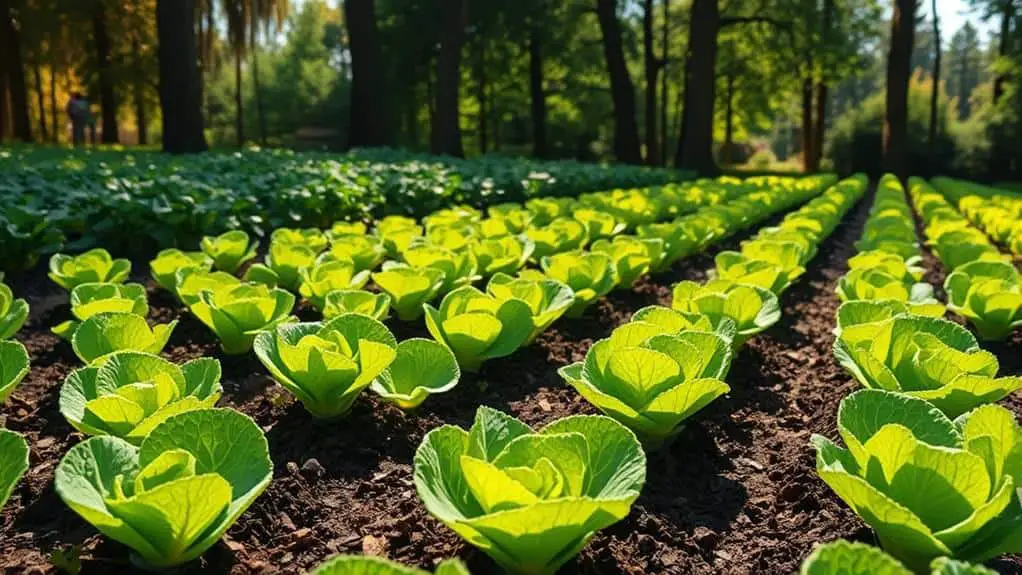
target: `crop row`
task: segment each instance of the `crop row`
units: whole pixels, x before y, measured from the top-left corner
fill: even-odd
[[[1022,256],[1022,197],[1016,193],[1005,191],[975,183],[947,178],[933,178],[932,185],[941,193],[967,218],[999,244],[1008,248],[1016,255]]]
[[[864,387],[841,400],[836,427],[845,448],[818,434],[812,438],[820,478],[874,530],[880,549],[862,543],[836,542],[818,547],[803,565],[803,574],[966,573],[985,575],[994,573],[974,563],[1022,550],[1022,510],[1015,487],[1022,472],[1018,457],[1022,450],[1022,430],[1010,411],[993,403],[1022,387],[1020,377],[996,377],[999,365],[993,354],[981,349],[970,331],[944,318],[944,307],[932,297],[933,287],[920,281],[923,273],[912,213],[899,180],[885,175],[877,189],[875,203],[847,275],[840,282],[834,353],[839,363]],[[931,229],[934,212],[925,182],[912,180],[913,200]]]

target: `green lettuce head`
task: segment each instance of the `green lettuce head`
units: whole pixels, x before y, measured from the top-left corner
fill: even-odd
[[[382,321],[388,318],[391,300],[386,293],[373,293],[362,290],[335,290],[328,293],[324,299],[323,316],[326,321],[348,313],[356,313],[369,316],[378,321]]]
[[[777,296],[769,290],[761,287],[736,283],[725,280],[713,280],[704,285],[685,280],[674,286],[672,306],[675,310],[703,315],[709,318],[715,329],[727,318],[734,322],[738,331],[732,344],[736,350],[743,345],[750,337],[763,331],[775,324],[780,318],[781,314]]]
[[[517,298],[502,300],[486,294],[471,286],[465,286],[449,293],[443,300],[438,310],[428,304],[424,305],[427,328],[436,341],[444,344],[453,351],[462,369],[473,373],[478,371],[485,360],[503,357],[511,354],[525,343],[533,331],[532,311],[527,303]]]
[[[525,575],[553,575],[561,565],[573,558],[597,531],[625,518],[646,481],[646,457],[634,434],[617,422],[604,416],[577,416],[561,419],[537,431],[504,413],[481,406],[469,432],[447,424],[428,433],[417,451],[414,462],[414,481],[420,498],[430,513],[473,545],[485,552],[510,573]]]
[[[946,278],[944,286],[951,310],[968,319],[976,328],[981,338],[988,340],[1005,340],[1015,328],[1022,327],[1022,277],[1012,264],[998,261],[976,261],[961,266]]]
[[[582,249],[588,240],[585,226],[575,219],[568,217],[561,217],[554,220],[544,227],[538,228],[529,228],[526,232],[527,238],[535,244],[533,258],[538,259],[564,252]]]
[[[28,318],[29,310],[29,306],[25,299],[15,299],[12,291],[5,283],[0,283],[0,341],[11,338],[23,325]]]
[[[350,222],[341,221],[337,222],[334,222],[327,234],[329,238],[332,238],[347,235],[365,235],[367,232],[367,227],[365,223],[361,221]]]
[[[130,350],[158,354],[163,350],[178,322],[175,320],[167,324],[158,324],[150,327],[144,317],[132,313],[118,312],[106,312],[94,315],[82,322],[75,331],[71,339],[72,347],[76,355],[86,364],[101,363],[111,354],[121,351]]]
[[[639,238],[652,239],[660,239],[663,243],[663,257],[650,269],[655,273],[665,272],[674,263],[685,257],[694,253],[699,249],[699,243],[695,235],[690,231],[690,227],[678,222],[670,223],[647,224],[636,227]]]
[[[0,508],[1,510],[12,493],[17,483],[28,469],[29,465],[29,449],[27,441],[20,434],[0,427]]]
[[[456,288],[470,284],[480,278],[477,274],[477,262],[471,250],[466,249],[457,252],[443,247],[428,245],[409,247],[403,254],[406,263],[414,268],[430,268],[440,270],[443,274],[444,280],[440,289],[440,293],[446,293]]]
[[[761,287],[779,295],[785,290],[799,277],[804,274],[802,246],[794,242],[766,240],[754,240],[742,245],[742,252],[728,251],[721,252],[715,256],[716,276],[721,279],[743,284]]]
[[[531,312],[532,331],[522,346],[529,345],[554,322],[565,314],[574,302],[574,292],[566,285],[558,281],[544,278],[540,279],[513,278],[504,274],[496,274],[487,285],[487,294],[500,301],[515,299],[522,301],[528,306]]]
[[[332,243],[330,250],[324,254],[323,259],[343,259],[352,261],[357,271],[372,270],[376,268],[387,255],[388,251],[384,244],[383,240],[375,236],[366,236],[349,235],[336,238]]]
[[[574,302],[567,312],[567,316],[573,318],[581,317],[587,307],[610,292],[616,285],[615,272],[611,258],[605,254],[589,252],[566,252],[543,258],[541,263],[544,274],[551,279],[558,281],[570,287],[576,296]]]
[[[974,336],[966,329],[950,321],[914,315],[900,315],[881,321],[848,325],[853,321],[871,318],[849,318],[846,313],[840,334],[833,347],[838,362],[864,386],[869,388],[896,391],[927,400],[950,417],[955,417],[983,404],[997,401],[1022,387],[1022,377],[996,377],[999,366],[996,356],[979,348]]]
[[[394,361],[398,346],[393,334],[381,323],[367,316],[347,313],[326,323],[299,323],[278,325],[273,331],[264,331],[256,337],[254,348],[257,356],[277,382],[298,398],[308,412],[318,419],[331,419],[345,416],[350,410],[358,394],[367,387]]]
[[[395,259],[400,257],[403,252],[415,240],[423,236],[423,228],[414,219],[402,216],[388,216],[377,222],[374,233],[384,248],[387,256]]]
[[[294,320],[290,314],[295,302],[295,296],[282,289],[276,288],[272,289],[262,285],[241,284],[236,286],[200,293],[200,301],[190,307],[192,313],[219,337],[224,352],[233,355],[247,353],[251,348],[256,335],[261,331],[271,330],[279,324]]]
[[[137,444],[160,423],[175,414],[212,407],[221,395],[221,369],[218,361],[210,358],[196,359],[179,366],[156,355],[134,351],[122,351],[109,356],[104,363],[81,368],[69,374],[60,390],[60,411],[75,429],[88,435],[112,435]]]
[[[245,415],[229,409],[206,409],[174,415],[154,428],[138,447],[117,437],[94,437],[74,446],[61,461],[55,473],[55,490],[65,503],[104,535],[131,548],[134,562],[146,568],[164,568],[180,565],[196,558],[219,541],[226,531],[270,484],[273,470],[265,437],[257,424]]]
[[[177,294],[177,286],[178,270],[191,269],[209,272],[213,264],[213,260],[203,252],[185,252],[178,249],[167,249],[161,251],[150,263],[151,276],[157,284],[173,294]]]
[[[242,281],[235,276],[225,272],[212,272],[201,270],[185,268],[177,272],[177,296],[187,307],[200,302],[199,294],[204,291],[211,290],[217,290],[242,285]]]
[[[818,546],[802,565],[799,575],[914,575],[913,571],[904,566],[901,562],[877,548],[863,543],[840,540]],[[925,572],[931,575],[996,575],[996,572],[979,565],[973,565],[943,557],[934,560]]]
[[[251,241],[248,233],[241,230],[232,230],[215,237],[203,237],[200,246],[203,253],[213,260],[213,266],[218,270],[232,274],[236,274],[243,264],[255,258],[259,243]]]
[[[642,239],[632,236],[617,236],[611,241],[604,239],[598,240],[592,244],[591,249],[592,253],[602,253],[611,258],[615,274],[616,287],[620,289],[630,289],[640,277],[648,273],[659,264],[664,255],[662,239]]]
[[[732,353],[729,340],[715,333],[694,331],[675,333],[668,326],[640,321],[633,321],[616,329],[609,338],[596,342],[588,351],[584,361],[563,367],[558,372],[564,380],[595,406],[634,431],[647,449],[657,449],[680,432],[682,423],[715,399],[731,390],[724,380],[730,367]]]
[[[507,236],[489,238],[478,240],[472,243],[470,248],[477,262],[480,275],[484,277],[491,277],[498,273],[513,274],[524,266],[533,253],[535,246],[531,241],[514,236]]]
[[[585,226],[587,237],[589,241],[593,241],[604,238],[609,238],[621,233],[626,229],[627,225],[623,222],[618,222],[612,214],[599,210],[591,208],[578,208],[571,213],[572,217],[580,222]]]
[[[413,338],[400,342],[397,346],[395,359],[371,384],[371,390],[385,400],[394,404],[404,410],[412,410],[417,408],[431,395],[444,393],[454,388],[460,380],[460,369],[453,353],[445,346],[432,340],[420,338]]]
[[[49,264],[49,278],[69,292],[79,285],[87,283],[111,283],[116,284],[123,283],[131,273],[131,263],[126,259],[113,259],[105,249],[97,248],[76,256],[70,256],[63,254],[56,254],[51,257]]]
[[[276,275],[278,285],[294,292],[298,291],[302,281],[302,272],[316,264],[318,252],[304,244],[281,242],[272,242],[264,264]]]
[[[891,300],[903,303],[915,314],[938,318],[944,316],[945,308],[934,296],[933,286],[924,282],[906,282],[904,278],[893,275],[883,268],[857,268],[852,270],[839,280],[837,293],[842,302],[861,300]]]
[[[270,239],[271,243],[285,244],[300,245],[310,249],[318,254],[326,249],[330,242],[326,234],[321,230],[317,228],[304,228],[300,229],[290,228],[278,228],[273,231]]]
[[[860,390],[842,400],[838,415],[838,430],[847,447],[841,448],[823,436],[814,435],[812,441],[817,453],[817,470],[821,478],[875,531],[883,549],[918,573],[940,556],[979,563],[1004,553],[1022,552],[1022,509],[1015,491],[1022,472],[1022,433],[1012,413],[998,405],[985,405],[953,421],[927,401],[884,390]]]
[[[63,322],[51,329],[54,334],[70,342],[80,323],[98,314],[116,312],[134,314],[144,318],[148,313],[148,305],[145,288],[137,284],[88,283],[79,285],[71,292],[70,301],[71,312],[76,319]]]
[[[407,567],[380,557],[364,556],[340,555],[329,559],[314,569],[309,575],[430,575],[430,573],[416,568]],[[457,559],[449,559],[438,564],[433,575],[470,575],[466,567]]]
[[[369,280],[370,272],[366,270],[356,273],[354,264],[349,260],[335,260],[317,264],[310,268],[305,268],[300,271],[301,284],[298,292],[318,309],[322,311],[325,305],[326,296],[331,292],[337,290],[357,290],[363,287]]]
[[[8,399],[15,389],[28,374],[30,367],[29,355],[25,347],[17,341],[0,341],[0,406]]]
[[[421,268],[415,268],[394,262],[387,262],[383,267],[383,271],[372,274],[372,280],[390,299],[390,305],[395,311],[399,319],[403,321],[413,321],[419,319],[424,311],[423,305],[433,300],[439,293],[444,283],[444,274],[441,270],[429,267]]]

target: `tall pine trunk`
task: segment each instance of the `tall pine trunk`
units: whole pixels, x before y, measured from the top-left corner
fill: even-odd
[[[686,74],[681,133],[675,157],[675,166],[682,169],[693,170],[705,176],[719,172],[713,157],[713,129],[717,47],[717,37],[720,25],[718,0],[693,0],[690,13],[689,51],[686,58]]]
[[[201,88],[201,79],[197,63],[197,48],[195,34],[195,0],[157,0],[157,19],[160,103],[162,115],[162,142],[164,151],[170,153],[198,153],[207,149],[203,131]]]
[[[938,113],[941,72],[941,60],[942,56],[940,23],[937,8],[937,0],[931,0],[931,11],[933,19],[933,27],[935,48],[930,101],[929,129],[928,138],[928,155],[931,167],[935,167],[938,126]]]
[[[96,4],[93,13],[93,33],[97,59],[101,112],[102,144],[115,144],[119,142],[119,131],[117,115],[118,111],[117,95],[115,90],[111,56],[111,42],[109,34],[104,3],[100,0]]]
[[[669,10],[670,0],[662,0],[663,13],[662,32],[662,42],[663,50],[661,62],[660,126],[660,145],[661,165],[667,166],[669,140],[668,121],[668,107],[669,103],[668,92],[669,41]]]
[[[731,165],[733,157],[734,133],[734,107],[735,85],[735,75],[729,70],[726,80],[726,99],[725,122],[724,161],[724,165]]]
[[[33,62],[33,71],[35,90],[37,98],[37,104],[39,111],[39,119],[40,135],[41,141],[45,142],[49,139],[45,103],[45,96],[43,89],[41,67],[38,54]]]
[[[477,37],[477,50],[474,73],[476,84],[476,97],[479,108],[478,116],[477,120],[478,124],[479,146],[481,155],[487,153],[488,147],[488,110],[487,89],[486,58],[484,42],[484,37]]]
[[[49,74],[49,95],[51,131],[52,142],[59,143],[61,139],[60,134],[59,123],[60,113],[58,108],[57,95],[57,84],[56,80],[57,72],[57,68],[55,55],[55,50],[50,49]]]
[[[20,32],[14,25],[11,2],[7,0],[0,0],[0,73],[6,71],[6,91],[9,97],[7,101],[10,107],[10,122],[13,136],[24,142],[32,142],[32,136],[27,89],[20,40]],[[4,114],[4,106],[0,101],[0,114]],[[3,99],[3,90],[0,90],[0,99]],[[1,138],[4,132],[0,132]]]
[[[824,154],[828,97],[829,89],[826,78],[827,70],[825,70],[816,86],[815,121],[813,127],[811,172],[819,172]],[[822,39],[825,45],[831,41],[834,0],[824,0],[822,27]]]
[[[389,111],[383,74],[382,49],[380,43],[375,12],[374,0],[345,0],[344,5],[346,24],[348,29],[352,79],[350,94],[349,125],[349,144],[353,147],[387,146],[390,142],[390,130]]]
[[[614,122],[614,151],[617,159],[625,163],[638,164],[642,162],[636,115],[636,109],[634,87],[626,65],[620,25],[617,15],[617,0],[597,0],[597,14],[602,34],[602,42],[610,80]]]
[[[543,63],[540,26],[534,22],[530,27],[529,50],[529,83],[533,147],[533,154],[536,158],[545,159],[549,154],[546,134],[547,114],[546,97],[544,83]]]
[[[644,112],[645,128],[646,156],[645,160],[648,165],[660,165],[660,147],[658,142],[657,115],[657,82],[660,65],[654,52],[654,37],[653,22],[654,0],[644,0],[643,29],[644,62],[645,74],[645,108]]]
[[[814,132],[813,123],[813,105],[814,85],[811,77],[806,76],[803,80],[801,91],[801,120],[802,124],[801,135],[802,159],[804,173],[813,171],[813,159],[814,153],[813,136]]]
[[[895,0],[891,24],[891,37],[887,69],[886,111],[883,132],[883,169],[903,179],[909,176],[910,167],[907,162],[907,110],[908,88],[911,71],[911,56],[914,39],[914,19],[916,0]]]
[[[243,95],[242,68],[243,53],[241,48],[236,47],[234,51],[235,94],[235,116],[236,142],[239,147],[243,146],[245,141],[244,120]]]
[[[441,0],[441,38],[436,67],[435,106],[434,121],[431,132],[431,149],[432,153],[460,157],[464,156],[460,127],[459,89],[461,76],[461,51],[464,39],[464,18],[465,0]]]

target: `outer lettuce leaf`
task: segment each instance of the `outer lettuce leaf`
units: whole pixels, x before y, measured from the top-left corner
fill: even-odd
[[[29,310],[29,304],[23,299],[15,299],[11,290],[6,284],[0,283],[0,341],[11,338],[23,325],[28,318]]]
[[[29,449],[27,441],[19,434],[13,431],[0,428],[0,509],[2,509],[12,493],[17,483],[28,469],[29,465]]]
[[[76,256],[70,256],[63,254],[56,254],[51,257],[49,264],[49,278],[69,292],[73,290],[79,285],[89,283],[106,283],[119,284],[124,282],[131,273],[131,262],[126,259],[113,259],[105,249],[97,248]]]
[[[143,317],[131,313],[117,312],[108,312],[95,315],[82,322],[72,336],[72,347],[76,355],[86,364],[102,362],[108,356],[119,351],[132,350],[158,355],[166,345],[178,322],[174,320],[168,324],[158,324],[150,327]]]
[[[242,265],[256,257],[259,242],[253,242],[245,231],[239,230],[232,230],[215,237],[203,237],[200,246],[203,253],[213,260],[213,264],[216,269],[231,274],[236,274],[240,269]]]

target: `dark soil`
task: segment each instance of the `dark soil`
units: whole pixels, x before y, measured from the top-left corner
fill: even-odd
[[[591,342],[606,336],[642,306],[670,302],[670,284],[681,279],[702,279],[713,258],[706,254],[683,261],[667,275],[642,281],[631,291],[612,293],[579,320],[562,320],[529,348],[485,364],[479,376],[465,376],[455,391],[429,399],[417,413],[407,414],[364,392],[346,420],[320,426],[271,379],[254,356],[223,357],[212,335],[165,293],[150,285],[151,318],[159,321],[180,320],[166,354],[176,362],[211,354],[224,363],[224,404],[251,415],[267,434],[275,467],[273,483],[213,550],[177,572],[222,574],[301,573],[337,553],[370,553],[429,568],[444,557],[462,556],[476,575],[499,572],[492,562],[428,515],[415,494],[410,463],[425,432],[446,422],[468,427],[479,404],[506,411],[537,427],[566,415],[597,412],[555,374],[559,366],[582,359]],[[830,355],[837,300],[833,289],[847,266],[868,211],[868,201],[862,201],[820,249],[807,274],[784,296],[782,322],[752,340],[738,355],[728,378],[733,390],[694,418],[672,446],[650,456],[645,490],[627,519],[601,532],[561,574],[788,574],[794,572],[815,544],[843,537],[871,542],[872,532],[816,477],[809,439],[813,432],[835,437],[834,419],[839,400],[857,387]],[[69,315],[60,291],[39,274],[17,279],[12,287],[32,304],[32,320],[17,336],[31,351],[34,369],[1,411],[8,427],[26,434],[32,446],[31,467],[0,516],[0,569],[5,573],[53,573],[52,553],[80,545],[83,574],[109,574],[129,572],[128,549],[101,536],[62,503],[52,489],[53,470],[62,455],[83,436],[73,432],[58,411],[57,398],[62,379],[79,364],[69,347],[47,331]],[[423,325],[390,323],[398,338],[427,335]],[[1017,339],[996,349],[1006,366],[1022,349]],[[1019,573],[1022,563],[1009,558],[996,565],[1004,573]],[[1022,401],[1008,403],[1022,413]]]

